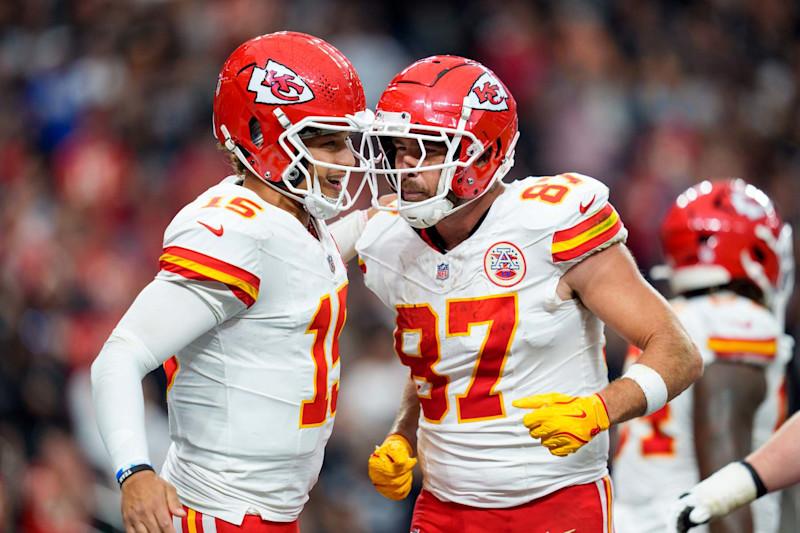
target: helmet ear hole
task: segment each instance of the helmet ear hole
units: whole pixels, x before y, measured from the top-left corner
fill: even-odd
[[[476,160],[474,164],[476,168],[480,168],[487,164],[492,157],[497,154],[494,150],[494,147],[491,146],[485,150]]]
[[[763,251],[758,247],[754,246],[752,249],[753,254],[758,262],[761,263],[765,260],[766,257]]]
[[[261,125],[256,117],[251,117],[249,124],[249,129],[251,142],[258,148],[260,149],[263,145],[264,140]]]

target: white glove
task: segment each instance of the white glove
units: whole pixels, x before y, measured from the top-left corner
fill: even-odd
[[[710,511],[698,503],[696,495],[690,493],[684,493],[673,506],[669,514],[669,520],[667,530],[668,533],[686,533],[695,526],[707,523],[711,518]]]
[[[764,494],[766,490],[754,470],[742,460],[727,465],[697,485],[688,493],[681,496],[670,511],[667,529],[668,533],[685,533],[695,526],[703,524],[726,515],[738,508],[749,503]]]

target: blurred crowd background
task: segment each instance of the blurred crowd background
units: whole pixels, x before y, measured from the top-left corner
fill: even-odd
[[[0,4],[0,531],[64,533],[119,530],[119,493],[94,424],[88,377],[89,364],[135,295],[156,274],[164,227],[181,206],[228,174],[227,157],[217,149],[210,125],[215,78],[225,58],[241,41],[283,28],[310,33],[330,41],[350,58],[363,79],[371,109],[391,77],[412,61],[433,54],[458,54],[484,61],[509,87],[519,104],[521,137],[516,166],[506,180],[575,170],[608,183],[613,201],[630,231],[629,244],[644,273],[661,260],[657,234],[661,216],[679,192],[703,178],[740,176],[760,187],[774,199],[782,216],[800,233],[800,6],[794,0],[527,0],[389,1],[355,0],[3,0]],[[320,480],[301,519],[303,533],[404,532],[413,498],[396,505],[374,492],[366,474],[366,458],[388,429],[406,375],[391,349],[391,317],[363,287],[359,270],[352,264],[348,319],[342,338],[342,389],[335,427]],[[163,372],[146,378],[149,438],[154,463],[161,462],[168,446]],[[787,327],[800,339],[800,298],[792,299]],[[608,353],[612,374],[617,371],[625,347],[611,338]],[[797,361],[790,368],[790,410],[798,409]]]

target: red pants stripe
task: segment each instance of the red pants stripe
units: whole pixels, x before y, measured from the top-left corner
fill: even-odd
[[[298,520],[288,523],[274,522],[260,519],[260,516],[246,515],[240,527],[217,518],[203,514],[187,507],[182,506],[188,515],[181,518],[173,516],[173,524],[177,533],[300,533]]]
[[[551,494],[516,507],[497,509],[478,508],[440,500],[426,490],[422,491],[416,502],[410,529],[412,533],[508,533],[613,533],[611,510],[613,492],[609,478],[605,477],[597,482],[563,488]]]

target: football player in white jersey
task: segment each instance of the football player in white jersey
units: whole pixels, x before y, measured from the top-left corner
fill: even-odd
[[[650,416],[629,421],[621,428],[619,445],[614,462],[613,477],[617,488],[616,511],[618,533],[664,532],[672,503],[682,494],[726,464],[742,458],[769,438],[785,416],[784,368],[791,355],[792,340],[784,335],[784,307],[792,286],[791,229],[781,221],[768,197],[757,188],[738,179],[702,182],[681,194],[662,222],[661,237],[671,289],[677,296],[671,303],[703,355],[705,369],[703,377],[687,391]],[[780,497],[776,492],[700,531],[740,531],[777,532],[780,521]],[[629,363],[635,363],[636,350],[632,350]],[[747,472],[746,462],[737,467]]]
[[[369,127],[372,120],[358,75],[344,56],[325,41],[301,33],[279,32],[252,39],[236,49],[224,64],[215,90],[213,126],[216,138],[236,157],[238,171],[181,209],[166,229],[158,276],[139,295],[113,332],[92,366],[92,382],[99,429],[115,466],[122,493],[122,512],[127,532],[297,532],[297,519],[318,476],[335,415],[339,376],[338,337],[344,324],[347,278],[344,264],[324,221],[353,203],[346,187],[352,172],[368,168],[348,137]],[[141,378],[164,363],[169,379],[168,405],[172,445],[159,476],[152,470],[145,441]]]
[[[369,141],[373,195],[377,195],[376,176],[385,176],[400,195],[393,211],[379,213],[369,221],[356,246],[368,286],[396,315],[395,348],[411,377],[391,433],[369,460],[369,474],[380,493],[397,500],[408,495],[415,448],[423,471],[423,490],[416,503],[411,530],[420,533],[611,531],[611,485],[607,476],[608,426],[658,409],[701,375],[700,356],[668,304],[643,280],[623,243],[627,232],[608,198],[608,188],[590,177],[574,173],[528,178],[505,186],[500,179],[511,169],[518,135],[516,105],[508,90],[492,72],[475,61],[453,56],[434,56],[414,63],[395,77],[382,95]],[[625,378],[608,385],[602,320],[645,351],[638,365]]]

